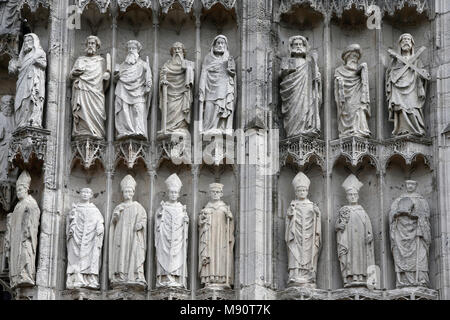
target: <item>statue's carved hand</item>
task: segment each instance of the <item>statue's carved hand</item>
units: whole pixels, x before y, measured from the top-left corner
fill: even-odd
[[[110,78],[110,73],[109,72],[105,72],[103,75],[103,80],[108,81]]]
[[[345,225],[342,223],[338,223],[336,227],[337,230],[340,231],[344,231],[345,229]]]
[[[84,70],[80,69],[76,68],[78,69],[73,69],[72,72],[72,76],[77,77],[83,74],[84,72]]]
[[[366,238],[366,243],[368,244],[372,242],[373,240],[373,236],[372,235],[368,235]]]
[[[118,213],[114,213],[113,217],[112,218],[112,223],[114,224],[119,220],[119,216]]]
[[[137,223],[135,227],[135,231],[137,232],[143,229],[143,225],[141,223]]]

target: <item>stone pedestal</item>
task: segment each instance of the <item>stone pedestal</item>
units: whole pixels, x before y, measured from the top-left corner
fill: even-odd
[[[62,299],[65,300],[100,300],[102,299],[102,295],[100,291],[98,290],[91,290],[89,289],[82,288],[78,289],[69,289],[62,292]]]
[[[150,296],[152,300],[188,300],[191,298],[191,294],[190,290],[185,289],[181,288],[169,287],[161,287],[163,288],[159,288],[155,289],[150,292]]]
[[[237,298],[234,290],[221,288],[207,287],[208,288],[204,288],[197,290],[196,294],[196,298],[199,300],[234,300]]]
[[[330,297],[331,300],[383,300],[383,292],[380,290],[370,290],[366,288],[347,288],[343,289],[340,289],[332,291]]]
[[[411,288],[406,288],[390,290],[386,291],[386,296],[384,297],[388,300],[438,300],[438,291],[422,287],[409,287]]]
[[[297,287],[293,286],[279,292],[278,297],[279,300],[328,300],[328,291],[319,289],[315,289],[302,287]]]

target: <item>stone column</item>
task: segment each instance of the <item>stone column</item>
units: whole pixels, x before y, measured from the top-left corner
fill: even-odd
[[[244,0],[238,2],[241,30],[242,84],[241,88],[239,110],[241,117],[240,127],[246,131],[245,143],[238,146],[245,155],[245,164],[241,164],[239,168],[239,199],[240,197],[238,224],[239,248],[235,248],[239,253],[239,277],[235,282],[235,287],[239,292],[239,299],[275,299],[272,276],[273,264],[272,260],[273,252],[272,241],[273,237],[272,226],[273,217],[272,208],[272,176],[264,174],[264,170],[258,160],[266,155],[269,142],[267,132],[270,127],[267,94],[271,89],[266,82],[266,76],[268,60],[267,50],[272,47],[271,30],[272,1],[260,0]]]
[[[435,137],[434,150],[437,175],[436,173],[438,196],[438,211],[437,213],[439,229],[434,231],[440,238],[438,242],[440,244],[438,250],[439,281],[437,281],[437,288],[440,293],[440,299],[450,300],[450,188],[450,38],[447,36],[450,32],[450,2],[445,0],[435,0],[436,18],[435,24],[436,30],[436,44],[437,50],[432,73],[437,72],[437,90],[436,113],[432,118],[433,126],[436,131],[432,133]]]
[[[41,213],[39,244],[38,243],[39,256],[37,257],[36,292],[34,299],[58,299],[58,294],[64,287],[64,278],[65,270],[64,255],[65,251],[63,203],[64,172],[67,154],[65,147],[66,130],[70,128],[65,126],[66,110],[66,84],[69,67],[68,36],[67,20],[68,2],[64,1],[50,0],[49,37],[50,41],[47,72],[47,92],[45,128],[51,132],[47,145],[47,151],[44,163],[44,186]]]

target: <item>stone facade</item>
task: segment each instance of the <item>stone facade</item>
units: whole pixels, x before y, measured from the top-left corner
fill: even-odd
[[[36,34],[46,55],[45,94],[41,127],[27,125],[16,128],[0,142],[8,155],[2,155],[0,191],[0,286],[7,296],[16,299],[218,299],[378,300],[450,299],[450,14],[450,3],[446,0],[338,0],[12,0],[0,2],[0,96],[16,96],[17,79],[8,75],[9,62],[19,57],[26,33]],[[427,285],[397,288],[396,266],[403,255],[391,253],[390,216],[392,203],[406,192],[407,180],[417,181],[417,193],[429,206],[429,247],[419,252],[427,257],[429,280]],[[399,51],[398,38],[407,32],[413,36],[416,50],[420,50],[421,69],[430,73],[422,94],[425,100],[422,109],[425,135],[393,135],[394,123],[390,121],[385,82],[393,51]],[[103,245],[99,263],[99,288],[67,288],[67,223],[74,202],[79,204],[83,187],[93,190],[91,202],[104,217]],[[315,286],[289,286],[288,249],[286,242],[286,214],[296,195],[291,182],[300,171],[310,180],[308,198],[320,212],[321,237],[314,269]],[[367,267],[367,283],[359,287],[344,287],[340,266],[335,226],[340,208],[348,204],[342,184],[351,173],[362,183],[358,201],[371,223],[374,265]],[[284,127],[281,71],[290,64],[290,39],[299,34],[307,40],[311,65],[318,67],[310,83],[321,83],[313,91],[321,96],[320,103],[314,102],[320,126],[317,134],[288,136]],[[129,231],[143,234],[141,253],[145,258],[143,268],[146,284],[112,286],[109,275],[113,212],[123,202],[121,181],[129,175],[136,181],[133,199],[146,213],[146,225]],[[26,170],[31,178],[29,193],[35,200],[40,210],[34,285],[11,289],[5,243],[8,217],[18,203],[15,188],[17,177]],[[73,136],[72,104],[74,92],[71,73],[78,58],[85,55],[86,40],[92,34],[102,41],[97,52],[109,77],[103,77],[104,133],[99,137]],[[165,180],[175,173],[183,186],[176,200],[185,207],[188,218],[183,271],[183,286],[157,286],[156,216],[159,205],[170,199]],[[232,214],[234,228],[233,245],[223,247],[233,252],[221,254],[234,264],[226,269],[226,286],[203,286],[199,272],[199,223],[202,211],[210,200],[210,184],[223,184],[221,200]],[[232,72],[232,116],[233,136],[220,132],[202,135],[199,90],[203,64],[217,35],[225,36],[229,58],[223,72]],[[339,115],[335,97],[335,70],[342,66],[341,54],[352,44],[359,44],[368,98],[364,102],[371,114],[366,121],[372,135],[339,135]],[[132,134],[116,139],[116,94],[115,67],[128,60],[128,40],[137,40],[142,46],[139,50],[140,64],[150,73],[137,101],[126,102],[127,109],[139,104],[148,110],[146,139]],[[189,72],[189,82],[180,96],[188,95],[189,121],[185,121],[182,134],[162,132],[164,92],[161,85],[161,69],[172,56],[171,48],[178,42],[183,42],[185,54],[175,65]],[[220,96],[208,105],[221,106]],[[414,213],[412,206],[398,212]],[[0,130],[8,126],[1,117]],[[422,72],[409,65],[406,71]]]

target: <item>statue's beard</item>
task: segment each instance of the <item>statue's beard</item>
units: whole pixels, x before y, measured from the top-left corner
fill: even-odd
[[[214,51],[214,55],[219,56],[223,56],[225,51],[223,50],[214,50],[213,53]]]
[[[86,51],[88,55],[94,55],[96,52],[96,50],[92,48],[87,48]]]
[[[132,65],[136,64],[137,61],[139,57],[140,56],[136,53],[133,52],[128,54],[125,60],[125,62]]]
[[[179,53],[175,53],[173,56],[172,60],[176,63],[174,64],[181,64],[184,59],[183,55]]]
[[[354,60],[348,60],[347,63],[347,67],[352,70],[357,70],[358,66],[358,61]]]

